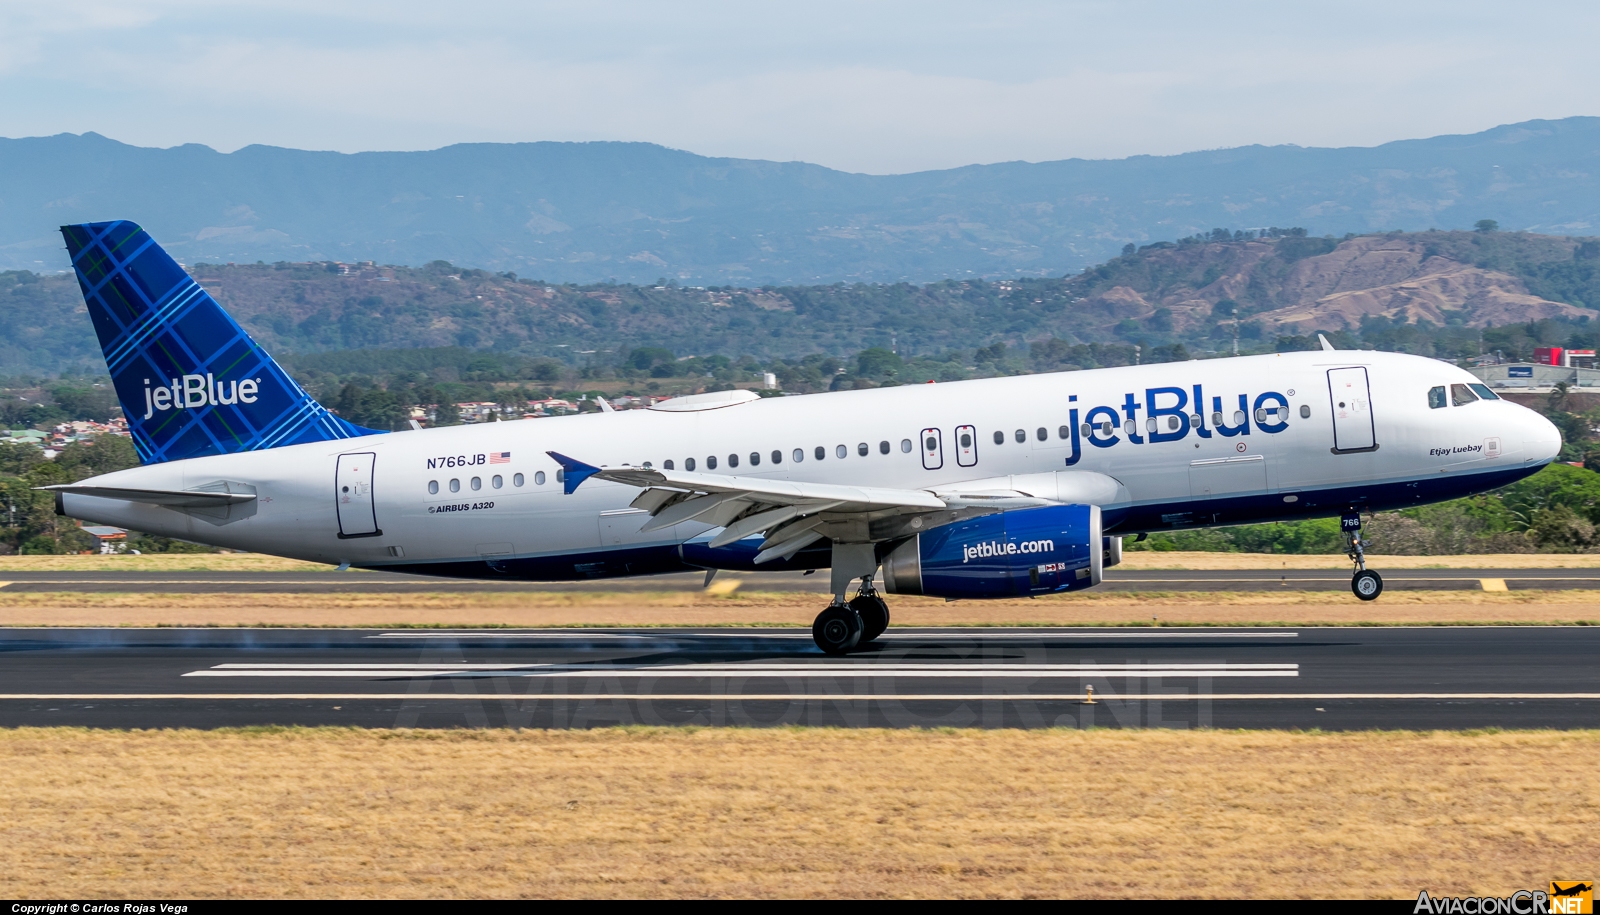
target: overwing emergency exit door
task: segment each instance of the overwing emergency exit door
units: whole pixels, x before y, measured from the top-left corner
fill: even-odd
[[[957,451],[957,464],[962,467],[973,467],[977,462],[976,448],[977,446],[975,426],[964,425],[956,427],[955,436]]]
[[[942,432],[936,428],[928,428],[921,431],[920,439],[923,465],[926,470],[937,470],[943,467],[942,443]]]
[[[1363,366],[1328,370],[1328,377],[1334,434],[1333,453],[1350,453],[1374,451],[1378,448],[1375,438],[1375,430],[1367,371]]]
[[[381,536],[382,532],[376,524],[373,485],[375,453],[340,454],[337,460],[335,496],[340,539],[359,537]]]

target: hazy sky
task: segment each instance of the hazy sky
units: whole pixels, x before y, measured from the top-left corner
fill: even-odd
[[[1476,131],[1511,121],[1600,113],[1600,55],[1594,52],[1600,4],[1570,2],[1227,2],[831,2],[504,2],[137,0],[0,0],[0,137],[95,131],[126,142],[161,147],[196,141],[227,151],[253,143],[346,151],[433,148],[462,141],[645,140],[710,155],[808,161],[855,171],[899,172],[983,162],[1159,154],[1245,144],[1370,145],[1396,139]]]

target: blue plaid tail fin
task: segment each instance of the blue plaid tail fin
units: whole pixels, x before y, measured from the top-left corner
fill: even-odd
[[[121,221],[64,226],[61,230],[141,461],[145,464],[378,434],[337,417],[313,399],[137,224]]]

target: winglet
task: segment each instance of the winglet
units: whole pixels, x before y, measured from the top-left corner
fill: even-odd
[[[1335,351],[1335,349],[1322,333],[1316,334],[1322,350],[1330,352]]]
[[[561,466],[563,470],[564,493],[570,495],[577,489],[579,485],[591,476],[599,472],[600,468],[585,463],[550,450],[547,454]]]

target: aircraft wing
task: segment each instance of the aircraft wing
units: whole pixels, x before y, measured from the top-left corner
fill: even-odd
[[[950,502],[928,491],[815,483],[660,469],[634,466],[596,467],[555,452],[548,452],[563,468],[564,491],[569,494],[591,477],[644,489],[631,504],[653,515],[640,531],[647,532],[693,521],[724,528],[709,544],[717,548],[761,532],[768,534],[756,562],[787,557],[827,535],[860,543],[892,538],[882,522],[950,511]]]

